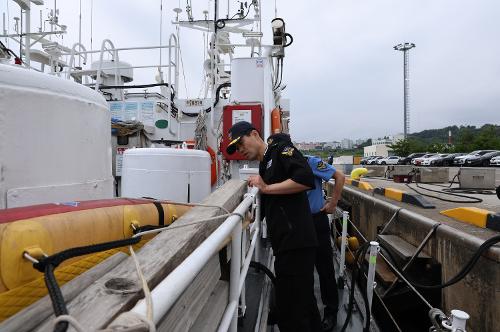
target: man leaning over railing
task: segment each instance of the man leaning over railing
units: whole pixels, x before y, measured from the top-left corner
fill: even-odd
[[[317,241],[306,193],[306,191],[314,187],[314,176],[304,157],[293,145],[288,134],[275,134],[269,137],[266,144],[256,129],[249,123],[242,121],[232,126],[229,132],[231,141],[226,151],[231,154],[237,151],[250,160],[259,160],[259,176],[249,176],[249,185],[259,188],[261,195],[262,207],[264,211],[271,239],[271,243],[275,257],[276,289],[276,305],[278,326],[281,332],[317,332],[322,331],[321,320],[314,294],[314,264],[316,253]]]

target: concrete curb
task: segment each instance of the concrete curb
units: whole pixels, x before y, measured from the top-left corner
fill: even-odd
[[[496,231],[500,231],[500,213],[496,213],[491,211],[474,207],[459,207],[451,209],[440,211],[440,214],[447,216],[456,220],[474,225],[481,228],[486,228],[491,229]]]
[[[390,199],[417,206],[426,209],[432,209],[436,206],[428,201],[422,196],[418,194],[410,193],[397,189],[393,188],[383,188],[379,187],[374,189],[374,193],[382,195]]]

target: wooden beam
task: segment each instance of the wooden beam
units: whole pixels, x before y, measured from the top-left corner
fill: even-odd
[[[94,283],[67,305],[69,313],[88,330],[95,330],[104,328],[122,312],[130,310],[142,296],[134,264],[131,258],[128,258],[111,271]],[[221,221],[201,223],[178,228],[167,229],[158,235],[144,246],[137,254],[141,268],[150,288],[153,288],[162,280],[190,254],[223,222],[222,218]],[[212,205],[223,206],[230,211],[234,210],[238,205],[247,189],[246,182],[238,180],[230,180],[205,199],[202,203]],[[193,207],[172,225],[179,226],[223,214],[220,208]],[[52,331],[52,319],[50,319],[36,331]],[[115,285],[114,289],[109,288],[110,284]]]
[[[49,294],[41,299],[17,313],[0,324],[0,331],[7,331],[26,332],[31,331],[43,322],[54,313]],[[70,301],[78,295],[95,281],[115,267],[127,257],[126,253],[119,252],[108,258],[99,264],[78,276],[61,287],[62,294],[66,301]]]
[[[178,300],[162,321],[157,325],[157,332],[180,332],[189,331],[209,298],[220,277],[220,268],[218,254],[212,258],[198,275],[189,287]],[[210,331],[208,329],[204,331]]]
[[[228,303],[229,289],[229,283],[226,281],[219,280],[216,285],[203,309],[197,318],[193,325],[189,331],[192,332],[207,332],[216,331],[219,325],[223,315],[226,307]]]

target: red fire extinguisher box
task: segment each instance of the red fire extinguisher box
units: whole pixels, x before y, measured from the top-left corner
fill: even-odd
[[[227,160],[245,160],[244,156],[237,152],[231,155],[227,155],[226,149],[231,140],[228,133],[233,124],[242,121],[250,122],[262,136],[263,130],[263,112],[261,104],[239,104],[237,105],[226,105],[223,109],[223,136],[220,149]]]

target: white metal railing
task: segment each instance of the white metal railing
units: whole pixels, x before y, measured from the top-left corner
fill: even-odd
[[[229,301],[219,325],[218,331],[226,331],[237,332],[237,326],[238,309],[241,293],[244,288],[246,275],[254,252],[258,245],[260,229],[260,200],[257,188],[251,188],[237,208],[233,211],[234,215],[229,217],[196,249],[173,271],[150,292],[153,304],[153,324],[158,324],[203,268],[208,260],[219,251],[228,236],[231,236],[231,258],[229,296]],[[242,242],[242,216],[251,208],[255,208],[254,221],[250,228],[252,238],[249,250],[245,250],[246,246]],[[141,315],[146,316],[147,308],[144,298],[130,311]]]
[[[70,79],[74,63],[75,63],[75,55],[78,53],[79,60],[83,58],[83,61],[84,65],[87,61],[88,53],[87,55],[86,49],[84,45],[80,43],[75,43],[72,48],[71,51],[70,55],[70,59],[66,76],[67,79]],[[78,52],[76,49],[78,46]]]
[[[429,331],[442,331],[447,330],[464,332],[466,322],[469,317],[467,313],[460,310],[452,310],[450,317],[445,316],[442,311],[433,307],[415,288],[389,260],[384,255],[380,253],[380,246],[378,242],[374,241],[368,241],[352,221],[350,220],[348,212],[337,208],[331,219],[335,216],[338,217],[342,214],[342,230],[340,234],[333,223],[331,226],[335,231],[336,236],[341,236],[341,251],[339,259],[339,283],[344,288],[348,288],[346,277],[346,250],[348,250],[353,258],[356,256],[349,246],[347,239],[348,235],[348,222],[358,236],[359,235],[365,242],[369,242],[369,248],[368,271],[365,275],[366,279],[366,293],[368,301],[368,308],[369,312],[364,316],[364,325],[367,319],[372,319],[372,303],[375,287],[376,289],[375,275],[376,271],[377,257],[380,256],[396,275],[430,308],[430,315],[432,321],[432,312],[441,314],[444,319],[441,323],[443,330],[432,328]],[[399,211],[398,209],[381,232],[382,233],[395,218]],[[355,287],[354,280],[349,287]]]
[[[119,65],[119,59],[118,52],[114,46],[110,39],[106,39],[102,42],[100,55],[96,77],[96,81],[95,88],[96,92],[99,88],[99,85],[101,80],[101,76],[103,68],[102,68],[104,53],[109,52],[112,57],[115,66],[114,71],[115,69],[114,77],[115,75],[115,85],[118,85],[119,73],[118,67]],[[108,49],[107,44],[110,44]]]
[[[370,241],[368,273],[366,280],[366,291],[367,295],[369,312],[365,315],[364,319],[371,319],[372,313],[372,305],[373,293],[376,286],[375,279],[376,262],[380,247],[378,242],[374,241]],[[339,262],[339,280],[342,286],[346,288],[347,284],[345,281],[346,259],[346,249],[350,251],[353,258],[356,255],[350,249],[347,242],[347,228],[349,220],[349,213],[346,211],[342,211],[342,222],[341,243],[341,250]],[[335,229],[335,224],[331,226]],[[353,283],[350,287],[355,287]]]
[[[170,41],[169,45],[129,47],[116,48],[109,39],[104,40],[99,50],[86,50],[82,44],[76,43],[72,47],[71,52],[61,52],[59,56],[69,56],[69,64],[66,70],[59,72],[60,73],[65,74],[68,79],[73,75],[95,75],[100,77],[98,71],[109,70],[115,70],[115,82],[120,78],[117,75],[119,69],[135,69],[160,68],[176,67],[174,80],[177,87],[179,74],[177,66],[178,58],[178,43],[174,34],[175,42],[173,46],[171,40]],[[175,62],[170,61],[168,64],[146,65],[128,66],[119,66],[118,61],[120,51],[121,52],[128,51],[164,49],[169,49],[169,54],[172,48],[176,48]],[[96,52],[100,54],[98,69],[93,70],[83,69],[74,69],[75,57],[83,58],[86,64],[89,54],[96,54]],[[110,67],[102,67],[103,58],[103,54],[108,52],[113,60],[114,65]],[[100,85],[100,80],[97,80],[96,86]]]

